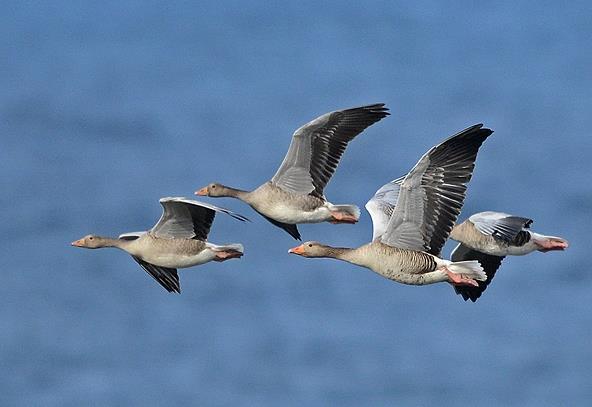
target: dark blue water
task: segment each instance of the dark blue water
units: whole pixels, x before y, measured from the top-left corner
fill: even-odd
[[[592,275],[588,262],[592,206],[591,167],[592,9],[588,2],[515,2],[493,5],[459,2],[446,6],[439,2],[339,2],[284,4],[129,2],[56,2],[4,5],[0,18],[1,256],[3,263],[0,290],[0,404],[59,406],[104,405],[488,405],[527,406],[588,405],[592,397]],[[476,304],[463,302],[447,284],[419,287],[400,286],[363,269],[329,260],[308,260],[285,253],[296,242],[236,200],[213,201],[250,216],[253,222],[245,225],[223,216],[217,217],[210,237],[213,242],[243,241],[247,252],[242,259],[180,271],[183,295],[168,295],[127,256],[114,250],[89,251],[71,248],[68,243],[90,232],[111,235],[150,228],[160,216],[159,197],[189,194],[212,180],[250,189],[270,178],[282,160],[294,129],[325,111],[375,102],[387,102],[393,114],[352,142],[326,192],[331,202],[364,204],[379,186],[409,170],[423,152],[445,137],[478,121],[497,131],[482,148],[465,206],[466,214],[484,210],[500,210],[534,218],[534,230],[569,238],[570,250],[508,259],[491,286]],[[358,225],[303,225],[303,237],[343,246],[356,246],[371,239],[371,224],[366,212]]]

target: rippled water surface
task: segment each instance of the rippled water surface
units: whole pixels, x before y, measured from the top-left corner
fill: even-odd
[[[592,10],[588,2],[516,2],[492,5],[457,2],[446,7],[439,2],[330,2],[275,5],[263,3],[53,2],[5,6],[0,18],[0,164],[3,279],[0,285],[0,404],[29,406],[134,405],[504,405],[527,406],[588,405],[592,397],[592,331],[589,227],[592,216],[591,164]],[[534,218],[536,231],[567,237],[570,250],[509,259],[478,303],[464,303],[447,284],[413,287],[398,285],[363,269],[329,260],[308,260],[285,253],[296,242],[239,202],[225,199],[214,201],[252,218],[246,225],[220,215],[209,236],[213,242],[243,241],[247,250],[243,259],[180,271],[183,295],[168,295],[125,254],[113,250],[89,251],[69,247],[70,241],[92,232],[107,235],[150,228],[160,216],[159,197],[187,194],[213,180],[249,190],[270,178],[282,160],[294,129],[328,110],[385,101],[393,113],[352,142],[325,193],[332,202],[364,204],[380,185],[408,171],[423,152],[446,136],[479,121],[496,131],[482,148],[462,217],[480,210],[500,210]],[[371,237],[371,221],[365,212],[357,225],[303,225],[302,237],[341,246],[361,245]]]

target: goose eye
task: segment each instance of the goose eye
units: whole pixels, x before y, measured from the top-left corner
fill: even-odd
[[[93,240],[94,239],[91,235],[91,237],[89,237],[89,240]]]
[[[308,247],[311,248],[314,246],[311,244],[309,244]]]
[[[217,187],[214,185],[212,185],[212,189],[215,189]]]

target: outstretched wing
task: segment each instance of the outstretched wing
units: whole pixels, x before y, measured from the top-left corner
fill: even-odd
[[[483,268],[487,276],[486,281],[477,281],[479,287],[467,286],[454,286],[455,292],[463,297],[465,301],[470,300],[474,302],[481,296],[493,279],[505,256],[496,256],[483,253],[470,248],[460,243],[453,251],[451,255],[451,260],[455,262],[460,261],[477,260]]]
[[[169,292],[173,292],[180,293],[180,286],[178,274],[176,269],[157,266],[150,263],[144,261],[138,257],[132,256],[133,259],[150,275],[162,286]]]
[[[295,131],[288,151],[281,165],[271,180],[274,184],[286,191],[302,195],[310,194],[322,198],[324,188],[333,174],[348,143],[365,129],[388,115],[388,109],[381,103],[327,113],[306,124]]]
[[[243,221],[249,220],[247,218],[232,211],[201,202],[180,197],[168,197],[159,199],[163,209],[163,213],[156,225],[149,231],[157,237],[166,238],[181,238],[203,240],[207,240],[211,225],[214,219],[216,212],[226,213],[236,219]]]
[[[373,223],[373,241],[382,236],[386,230],[390,219],[397,203],[399,195],[400,187],[404,177],[401,177],[386,184],[381,187],[370,200],[366,203],[365,207],[370,215]]]
[[[435,255],[439,254],[457,218],[464,201],[467,185],[471,179],[478,150],[487,137],[493,133],[491,129],[483,128],[481,123],[464,130],[429,150],[406,176],[401,184],[397,204],[390,219],[386,230],[381,239],[382,243],[401,248],[425,251]]]
[[[469,221],[473,224],[478,231],[486,235],[490,235],[497,239],[501,240],[508,243],[512,242],[516,237],[524,228],[528,228],[532,223],[532,219],[510,215],[505,213],[490,211],[477,213],[469,217]]]

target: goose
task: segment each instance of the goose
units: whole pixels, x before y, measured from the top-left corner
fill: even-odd
[[[478,287],[455,287],[456,293],[462,296],[465,301],[470,300],[475,302],[487,288],[505,257],[509,255],[525,255],[535,251],[545,252],[565,250],[569,245],[568,241],[559,237],[542,235],[529,229],[534,220],[528,218],[516,216],[501,212],[487,211],[472,215],[463,222],[454,226],[449,238],[460,242],[453,251],[451,255],[451,260],[455,261],[478,260],[486,270],[487,276],[486,280],[478,283]]]
[[[360,209],[354,205],[334,205],[325,198],[323,190],[333,174],[348,143],[369,126],[390,114],[384,104],[376,104],[329,112],[309,122],[295,131],[288,151],[281,165],[271,180],[251,191],[246,191],[226,186],[219,183],[212,183],[194,192],[199,196],[236,198],[248,204],[257,212],[274,225],[283,229],[297,240],[302,240],[296,224],[328,222],[335,223],[356,223],[360,215]]]
[[[454,226],[449,237],[460,242],[450,255],[453,262],[473,260],[479,261],[487,276],[486,281],[479,281],[477,287],[463,286],[455,286],[455,292],[463,297],[465,301],[470,300],[474,302],[481,296],[493,279],[503,260],[508,255],[524,255],[537,250],[543,252],[558,250],[565,250],[569,245],[567,240],[559,237],[542,235],[529,230],[532,219],[512,215],[500,212],[488,211],[474,214],[463,222]],[[375,206],[375,215],[383,217],[392,212],[397,202],[402,177],[383,186],[375,195],[381,199],[371,200],[366,206]],[[384,229],[375,228],[375,239],[384,233]]]
[[[154,227],[148,231],[125,233],[116,238],[103,237],[91,234],[71,243],[72,246],[91,249],[107,247],[114,247],[122,250],[131,255],[134,260],[164,288],[169,292],[180,293],[180,286],[177,268],[185,268],[206,263],[213,260],[219,262],[242,257],[244,250],[242,244],[237,243],[222,245],[217,245],[206,241],[212,223],[217,212],[225,213],[240,221],[248,221],[246,217],[216,206],[180,197],[167,197],[159,199],[164,211]]]
[[[501,212],[487,211],[471,215],[467,220],[454,226],[449,237],[477,251],[497,256],[518,255],[525,255],[535,251],[546,252],[550,251],[565,250],[568,246],[568,241],[559,237],[542,235],[529,229],[533,221],[532,219],[516,216]]]
[[[373,241],[357,248],[338,248],[311,241],[289,250],[289,253],[312,258],[324,257],[337,259],[367,268],[382,276],[400,283],[414,285],[423,285],[441,282],[448,282],[456,286],[478,286],[477,281],[484,281],[487,277],[477,260],[454,262],[440,258],[440,252],[460,212],[465,196],[467,184],[471,179],[477,154],[481,144],[494,132],[477,124],[450,137],[424,154],[407,175],[380,188],[365,206],[373,221]],[[396,205],[388,205],[394,194]]]

